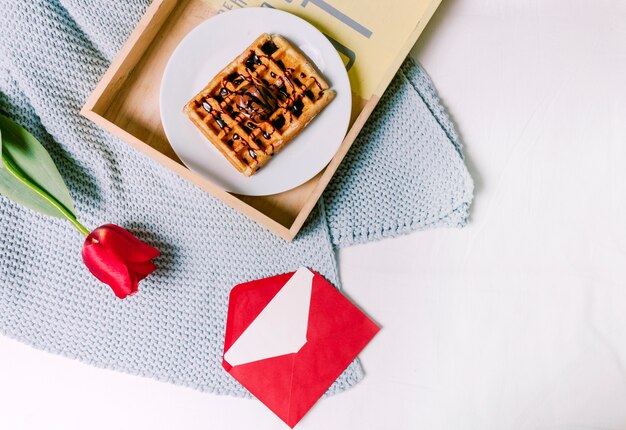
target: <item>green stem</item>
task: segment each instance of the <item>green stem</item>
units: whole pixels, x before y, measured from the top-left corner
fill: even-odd
[[[85,236],[88,236],[91,232],[83,226],[75,217],[66,217],[71,224],[81,233]]]
[[[17,179],[36,193],[43,199],[56,208],[64,218],[65,218],[81,233],[86,237],[90,232],[75,218],[77,217],[60,202],[46,191],[34,183],[28,180],[18,169],[14,167],[10,160],[2,153],[2,161],[9,172]]]

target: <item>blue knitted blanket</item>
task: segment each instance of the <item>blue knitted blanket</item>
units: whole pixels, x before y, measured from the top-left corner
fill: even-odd
[[[246,391],[220,367],[229,290],[236,284],[309,266],[339,286],[334,248],[438,226],[459,227],[466,223],[474,185],[464,165],[460,142],[424,70],[407,59],[358,138],[307,223],[294,242],[289,244],[124,144],[79,115],[80,108],[146,8],[150,0],[115,2],[104,0],[2,0],[0,18],[0,111],[32,131],[50,152],[75,199],[76,212],[85,226],[93,228],[107,222],[119,224],[162,251],[156,272],[140,284],[140,293],[121,302],[86,270],[79,255],[83,239],[64,221],[44,217],[0,197],[0,332],[36,347],[103,367],[146,376],[211,392],[246,396]],[[338,392],[356,383],[363,374],[356,360],[328,391]]]

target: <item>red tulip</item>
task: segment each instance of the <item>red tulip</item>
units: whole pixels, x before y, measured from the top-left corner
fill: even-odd
[[[159,251],[143,242],[121,227],[111,224],[105,224],[91,232],[86,238],[82,252],[83,261],[92,274],[101,281],[109,285],[117,297],[122,299],[137,292],[138,288],[138,283],[157,268],[151,260],[159,255]]]

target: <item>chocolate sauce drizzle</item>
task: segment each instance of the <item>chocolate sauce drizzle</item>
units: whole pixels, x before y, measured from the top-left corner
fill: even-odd
[[[270,75],[274,82],[270,84],[267,80],[257,78],[252,75],[256,68],[264,64],[263,60],[267,60],[269,69],[270,56],[279,49],[272,41],[268,41],[260,48],[264,55],[259,55],[253,50],[244,62],[247,76],[238,72],[234,72],[227,76],[217,94],[210,96],[218,102],[219,112],[215,112],[211,105],[205,99],[202,103],[202,107],[215,118],[216,123],[222,130],[229,131],[227,124],[220,115],[225,114],[236,118],[241,115],[249,119],[245,124],[238,120],[239,125],[244,132],[251,136],[253,130],[258,128],[258,124],[268,121],[270,117],[278,108],[282,108],[289,117],[289,122],[301,116],[304,108],[303,96],[315,102],[316,97],[312,89],[305,89],[303,93],[299,94],[296,88],[301,89],[305,86],[301,80],[312,79],[321,92],[325,91],[322,86],[314,76],[309,77],[303,72],[299,72],[299,78],[294,77],[294,69],[286,67],[281,59],[272,60],[282,72],[282,76],[278,76],[274,71],[270,71]],[[272,130],[261,129],[261,134],[264,139],[269,140],[274,132],[283,128],[287,122],[283,114],[270,121]],[[232,148],[236,141],[242,141],[236,145],[247,147],[248,153],[253,160],[257,160],[257,154],[238,133],[234,133],[226,143]],[[229,105],[225,112],[221,105],[225,97],[230,97],[238,111]],[[264,152],[269,156],[273,156],[273,146],[269,144]],[[261,139],[256,138],[255,142],[262,147]],[[234,90],[227,88],[229,84],[233,85]]]

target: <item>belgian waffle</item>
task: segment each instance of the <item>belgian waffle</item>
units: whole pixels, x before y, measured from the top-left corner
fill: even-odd
[[[333,98],[335,93],[304,56],[285,39],[279,35],[262,34],[240,55],[215,76],[204,89],[185,105],[184,112],[199,129],[241,173],[251,176],[263,166],[304,128]]]

